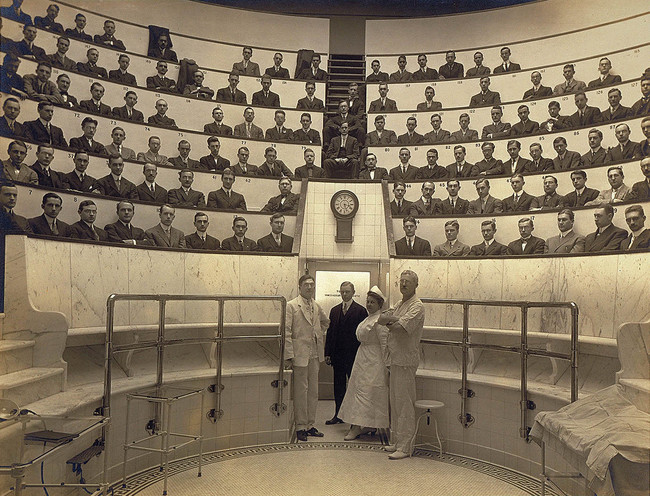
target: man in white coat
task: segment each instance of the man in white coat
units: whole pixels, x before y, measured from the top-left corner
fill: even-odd
[[[285,332],[285,369],[293,368],[294,408],[294,415],[296,426],[296,433],[298,441],[306,441],[308,436],[324,437],[314,426],[318,401],[318,378],[320,363],[324,361],[324,335],[329,325],[329,320],[320,306],[313,298],[315,287],[315,281],[312,275],[302,275],[299,280],[299,296],[287,303],[287,310]]]
[[[391,417],[391,444],[384,447],[391,459],[401,459],[411,456],[416,425],[414,403],[416,399],[416,389],[415,378],[420,356],[420,340],[423,332],[424,316],[424,307],[420,299],[416,297],[416,289],[418,285],[418,275],[409,269],[401,273],[399,283],[402,300],[389,310],[383,313],[377,323],[387,326],[389,330],[388,345],[390,376],[389,384]]]

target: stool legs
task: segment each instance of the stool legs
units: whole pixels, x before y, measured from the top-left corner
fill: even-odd
[[[420,414],[416,422],[415,432],[411,441],[411,446],[415,447],[415,440],[417,436],[419,429],[420,421],[423,417],[427,417],[427,424],[430,425],[430,421],[432,414],[432,410],[428,409],[421,414]],[[439,434],[437,423],[437,417],[433,416],[436,438],[438,443],[437,447],[441,456],[443,453],[443,449],[441,440]]]

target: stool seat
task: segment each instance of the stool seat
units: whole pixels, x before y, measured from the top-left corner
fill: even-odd
[[[421,400],[415,400],[415,406],[416,408],[432,410],[445,407],[444,403],[436,400],[431,400],[423,399]]]

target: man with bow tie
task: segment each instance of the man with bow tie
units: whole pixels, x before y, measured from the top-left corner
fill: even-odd
[[[520,234],[520,238],[508,244],[507,255],[521,255],[544,254],[545,241],[543,239],[533,236],[534,224],[532,218],[523,218],[518,221],[518,225]]]

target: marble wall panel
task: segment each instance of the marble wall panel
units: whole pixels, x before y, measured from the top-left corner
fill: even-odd
[[[650,270],[650,253],[645,253],[618,255],[616,283],[616,295],[614,319],[615,326],[612,337],[616,335],[617,327],[627,322],[642,322],[650,320],[650,278],[647,274]]]
[[[70,244],[47,240],[26,240],[26,260],[28,288],[28,297],[33,307],[41,311],[57,311],[65,314],[69,322],[72,311]]]

